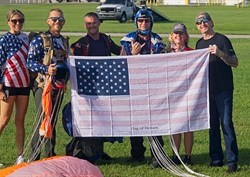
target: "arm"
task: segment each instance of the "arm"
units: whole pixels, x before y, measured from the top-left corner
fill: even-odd
[[[156,33],[152,32],[151,35],[151,45],[153,44],[154,47],[153,50],[151,48],[151,54],[155,54],[166,53],[166,44],[163,42],[161,37]]]
[[[117,45],[117,43],[116,45],[112,39],[110,41],[111,46],[110,44],[110,48],[111,52],[112,53],[116,55],[119,55],[123,53],[122,51],[122,47]]]
[[[80,38],[78,41],[74,42],[76,43],[71,44],[72,52],[73,50],[73,55],[78,56],[88,56],[89,50],[90,50],[90,46],[88,42],[86,41],[85,37]]]
[[[126,53],[126,55],[132,55],[131,52],[131,42],[123,41],[122,43],[121,41],[122,47],[122,52],[123,54]]]
[[[4,68],[3,68],[6,61],[7,56],[5,56],[5,47],[3,47],[7,45],[4,45],[4,41],[2,37],[0,40],[0,49],[1,47],[0,56],[0,100],[6,101],[4,100],[6,100],[6,96],[3,91],[3,85],[2,81],[3,83],[2,76],[2,72]]]
[[[122,53],[125,53],[128,55],[132,55],[131,52],[132,48],[131,45],[131,41],[134,41],[136,37],[136,32],[132,32],[130,33],[125,36],[120,40],[120,44],[122,45],[123,49],[122,48]],[[124,51],[125,49],[125,52]]]
[[[237,67],[238,65],[238,59],[236,55],[230,56],[226,55],[225,53],[218,49],[218,52],[216,52],[216,55],[222,59],[226,64],[232,67]]]
[[[4,37],[1,37],[0,40],[0,50],[1,48],[0,53],[0,83],[2,83],[2,76],[4,68],[4,64],[6,63],[7,57],[6,44],[6,40],[4,40]]]
[[[212,55],[213,54],[217,56],[221,59],[228,65],[232,67],[237,67],[238,65],[238,59],[236,55],[234,55],[230,56],[225,53],[219,49],[216,45],[212,45],[210,46],[209,47],[209,53],[210,51]]]
[[[48,72],[48,66],[42,64],[43,62],[44,55],[44,51],[42,39],[40,36],[36,36],[31,42],[29,46],[28,56],[27,61],[27,65],[28,69],[29,69],[34,72],[38,72],[43,74],[47,74]]]
[[[161,42],[156,44],[155,45],[156,49],[155,50],[153,53],[155,54],[166,53],[166,44],[165,44]]]
[[[0,84],[0,100],[5,101],[6,101],[7,97],[7,96],[4,91],[3,88],[3,84]]]

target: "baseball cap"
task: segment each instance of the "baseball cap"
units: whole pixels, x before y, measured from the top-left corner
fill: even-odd
[[[177,23],[177,25],[176,23],[172,29],[172,32],[182,32],[187,33],[187,29],[185,25],[182,23]]]
[[[200,20],[207,19],[208,20],[212,20],[210,15],[206,12],[201,12],[197,14],[195,18],[195,22],[199,21]]]

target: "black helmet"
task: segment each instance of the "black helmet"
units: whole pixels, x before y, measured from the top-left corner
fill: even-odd
[[[68,66],[64,61],[60,61],[56,63],[55,67],[57,68],[56,75],[54,75],[52,76],[52,80],[53,84],[56,89],[60,89],[64,87],[67,83],[68,79],[69,81],[70,71]]]

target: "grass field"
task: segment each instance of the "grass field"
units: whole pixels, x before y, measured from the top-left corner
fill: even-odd
[[[239,172],[230,175],[226,174],[227,167],[217,168],[208,168],[208,164],[210,160],[208,156],[208,130],[195,132],[195,140],[192,158],[193,165],[189,167],[196,172],[215,177],[229,176],[236,177],[247,177],[250,173],[250,139],[248,139],[250,128],[249,114],[250,104],[249,92],[250,84],[250,66],[249,59],[250,39],[230,39],[233,45],[239,60],[239,64],[238,68],[233,69],[235,85],[234,100],[234,109],[233,116],[237,137],[239,149]],[[158,33],[165,34],[170,32],[173,25],[177,22],[184,22],[187,26],[190,34],[199,34],[194,23],[194,18],[197,13],[201,11],[206,11],[210,13],[215,23],[215,30],[224,34],[250,34],[250,25],[249,21],[250,11],[249,7],[242,8],[218,6],[185,7],[173,6],[157,6],[157,10],[166,15],[173,21],[169,22],[159,22],[154,24],[154,31]],[[62,32],[86,32],[83,28],[82,21],[84,14],[90,11],[94,11],[97,4],[93,3],[87,4],[79,4],[74,3],[70,4],[52,4],[30,5],[0,5],[0,31],[4,31],[8,30],[5,20],[6,11],[17,8],[24,12],[26,19],[24,31],[42,31],[47,30],[46,18],[50,9],[54,7],[59,7],[65,12],[66,23]],[[149,177],[154,176],[158,177],[173,176],[161,169],[151,169],[150,153],[148,144],[145,138],[145,146],[147,147],[146,156],[147,161],[143,164],[129,164],[125,162],[130,156],[130,146],[128,138],[124,138],[124,142],[120,144],[116,143],[112,144],[108,143],[105,144],[105,151],[115,159],[109,162],[101,160],[96,163],[105,177]],[[16,155],[16,147],[14,139],[14,134],[15,130],[12,118],[0,139],[0,163],[4,163],[5,167],[13,165]],[[101,26],[101,32],[128,32],[136,30],[132,21],[122,24],[117,21],[105,21]],[[56,151],[58,155],[65,155],[65,145],[70,141],[70,137],[63,131],[60,114],[57,126],[57,142]],[[25,124],[26,128],[26,146],[29,143],[31,131],[34,126],[35,115],[36,113],[32,94],[31,96]],[[172,155],[168,137],[164,137],[165,145],[164,149],[166,150],[167,154]],[[67,90],[63,104],[64,106],[70,99],[70,92]],[[189,43],[190,47],[194,47],[198,38],[191,38]],[[71,36],[70,43],[75,41],[80,37]],[[121,37],[113,37],[114,41],[118,43]],[[183,145],[180,153],[183,157]],[[163,40],[167,42],[166,36]]]

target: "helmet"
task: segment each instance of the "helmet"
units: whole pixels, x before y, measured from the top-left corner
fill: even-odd
[[[154,21],[153,17],[151,13],[148,9],[140,9],[136,14],[134,20],[135,26],[138,28],[137,22],[138,18],[150,18],[151,19],[151,23],[150,30],[151,32],[154,22]]]
[[[61,62],[57,62],[55,66],[57,68],[56,75],[53,75],[52,78],[52,82],[55,88],[56,89],[60,89],[64,87],[67,83],[70,74],[68,65],[63,61],[59,61]]]

